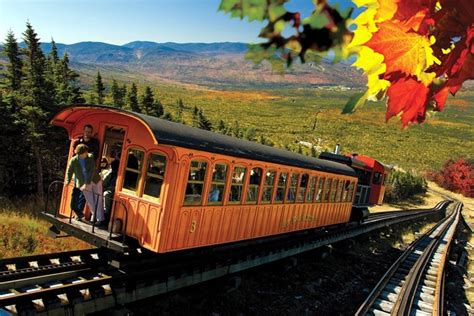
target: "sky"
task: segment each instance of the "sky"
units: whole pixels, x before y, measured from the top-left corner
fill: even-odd
[[[259,31],[264,25],[263,23],[237,19],[217,10],[221,0],[65,0],[0,0],[0,42],[4,42],[8,31],[12,30],[16,37],[20,42],[28,20],[39,36],[41,41],[48,42],[53,38],[58,43],[71,44],[84,41],[94,41],[120,45],[139,40],[159,42],[249,42],[259,42],[258,35]],[[303,16],[312,11],[312,0],[294,0],[286,5],[288,10],[302,12]],[[335,0],[344,7],[348,5],[348,0]]]

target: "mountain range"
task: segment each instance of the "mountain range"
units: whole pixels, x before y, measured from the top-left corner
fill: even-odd
[[[181,83],[187,83],[227,89],[239,88],[276,88],[287,87],[332,86],[359,87],[365,85],[365,79],[363,75],[347,63],[334,64],[328,59],[323,59],[320,64],[311,63],[301,64],[295,63],[291,69],[287,70],[284,76],[274,72],[268,62],[257,65],[243,57],[248,48],[246,43],[221,42],[217,43],[176,43],[172,42],[160,43],[145,41],[136,41],[121,45],[116,45],[99,42],[81,42],[73,44],[56,44],[60,56],[67,52],[73,68],[90,76],[98,70],[105,70],[108,76],[117,77],[129,75],[140,75],[149,80],[162,80]],[[51,43],[42,43],[41,47],[47,54],[51,49]],[[19,45],[24,47],[24,42]]]

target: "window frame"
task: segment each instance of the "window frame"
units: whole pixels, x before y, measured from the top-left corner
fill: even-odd
[[[262,181],[264,177],[263,175],[265,170],[266,169],[260,166],[249,166],[249,170],[248,180],[247,184],[246,189],[245,199],[243,204],[248,205],[253,205],[258,204],[260,195],[262,190]],[[250,183],[251,173],[253,169],[260,169],[261,173],[259,181],[259,184],[252,184]],[[250,201],[248,199],[249,190],[251,186],[255,187],[256,185],[257,189],[257,193],[254,200]]]
[[[297,189],[298,189],[301,176],[301,173],[295,172],[291,172],[287,186],[287,191],[285,197],[285,202],[283,203],[288,203],[295,204],[296,202],[296,197]],[[289,200],[288,198],[291,188],[294,188],[293,200]],[[295,174],[297,177],[295,186],[292,186],[292,183],[293,177]]]
[[[209,181],[208,178],[210,166],[212,165],[208,159],[204,157],[194,157],[194,158],[190,160],[188,165],[187,168],[187,172],[186,174],[187,176],[184,189],[183,199],[182,204],[181,202],[182,207],[191,207],[200,206],[204,205],[205,201],[207,201],[207,197],[205,200],[203,197],[207,193],[208,189],[208,185]],[[193,161],[203,162],[207,163],[205,173],[202,181],[191,180],[194,181],[191,183],[202,183],[201,199],[199,204],[186,204],[186,191],[190,182],[189,177],[191,169],[192,162],[195,162]]]
[[[275,190],[278,178],[277,177],[278,173],[276,169],[269,168],[265,168],[263,172],[264,172],[264,176],[262,180],[262,193],[260,197],[260,204],[273,204],[274,202],[273,203],[275,196]],[[271,189],[270,200],[266,201],[263,200],[265,189],[270,188],[271,186]],[[273,180],[273,184],[271,185],[266,184],[267,177],[267,173],[271,173],[272,172],[274,173]]]
[[[205,205],[212,206],[221,206],[226,205],[226,197],[229,185],[228,184],[229,177],[232,164],[226,161],[214,161],[211,166],[210,170],[213,172],[209,172],[209,179],[206,179],[206,197]],[[219,201],[215,201],[213,202],[209,201],[209,195],[211,192],[212,185],[214,184],[213,177],[213,175],[214,169],[216,165],[226,165],[225,180],[224,182],[219,182],[219,185],[223,185],[224,187],[222,193],[222,199],[219,203]]]
[[[119,192],[136,197],[141,198],[142,196],[143,182],[142,180],[144,172],[143,173],[144,161],[146,160],[147,156],[145,149],[138,146],[129,146],[123,150],[127,153],[126,158],[127,156],[124,166],[122,170],[122,179],[120,188]],[[134,150],[142,152],[142,156],[141,167],[135,170],[127,167],[129,160],[129,151],[131,151]],[[134,190],[129,189],[124,186],[126,177],[127,171],[133,172],[138,171],[137,182],[136,189]]]
[[[319,177],[316,175],[311,175],[310,173],[310,177],[308,183],[308,188],[306,192],[305,198],[305,202],[308,203],[314,203],[315,197],[315,193],[317,186]],[[311,199],[308,199],[308,195],[311,194]],[[313,186],[312,184],[313,182]]]
[[[273,198],[273,203],[276,204],[284,204],[285,202],[285,198],[287,193],[288,185],[288,175],[291,173],[287,170],[279,170],[277,174],[276,184],[275,186],[275,190]],[[284,186],[280,186],[279,183],[280,178],[282,174],[285,174],[285,184]],[[278,189],[282,189],[283,187],[283,193],[280,200],[277,201],[276,198],[278,194]]]
[[[148,167],[143,174],[143,180],[141,196],[144,199],[148,201],[153,202],[160,204],[162,196],[163,188],[165,181],[167,173],[167,169],[169,165],[168,160],[169,162],[169,158],[167,154],[161,151],[157,150],[153,150],[147,153],[145,161],[147,161],[148,162],[146,166],[148,166],[148,164],[153,154],[157,154],[165,158],[165,164],[164,171],[162,179],[162,184],[160,190],[160,195],[159,197],[155,197],[147,194],[145,194],[146,185],[148,180]],[[158,176],[154,175],[151,177],[156,178],[161,178]]]
[[[227,197],[226,198],[226,204],[229,205],[242,205],[244,202],[246,198],[246,194],[247,180],[249,172],[249,168],[246,164],[236,163],[231,165],[233,166],[232,167],[229,179],[230,179],[229,192]],[[244,178],[243,178],[241,183],[239,184],[234,184],[232,180],[233,180],[232,176],[236,168],[244,168],[245,170]],[[230,201],[230,198],[233,186],[241,186],[242,188],[240,199],[239,201]]]
[[[330,193],[332,186],[333,179],[330,177],[326,177],[326,180],[324,184],[324,192],[322,200],[323,203],[329,203],[330,201]]]
[[[324,193],[324,189],[326,181],[327,176],[326,176],[323,175],[318,177],[318,181],[316,186],[314,200],[315,203],[323,203]],[[319,196],[319,200],[318,198]]]
[[[299,178],[298,185],[295,198],[295,203],[305,203],[306,198],[306,194],[308,190],[308,187],[310,179],[310,174],[308,173],[302,173]],[[303,192],[302,200],[299,200],[298,198],[300,194],[300,190],[304,187],[301,186],[303,179],[306,175],[307,177],[306,184],[304,188],[304,194]]]

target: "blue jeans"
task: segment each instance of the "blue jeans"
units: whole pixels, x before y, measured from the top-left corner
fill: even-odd
[[[70,203],[71,208],[75,213],[78,216],[83,216],[83,213],[86,201],[85,197],[83,193],[79,188],[75,187],[74,187],[72,192],[71,205]]]

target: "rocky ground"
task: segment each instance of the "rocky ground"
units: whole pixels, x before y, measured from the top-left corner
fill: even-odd
[[[127,307],[130,312],[136,315],[156,314],[175,315],[268,315],[353,315],[368,294],[388,268],[401,253],[403,249],[413,241],[417,232],[425,232],[435,223],[421,223],[403,224],[397,225],[350,240],[345,241],[278,262],[192,287],[162,296],[133,304]],[[450,290],[457,291],[456,287]]]

